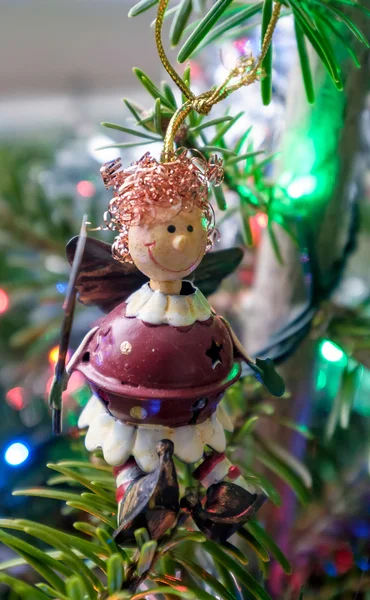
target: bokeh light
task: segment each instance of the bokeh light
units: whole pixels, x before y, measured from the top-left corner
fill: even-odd
[[[24,443],[20,442],[14,442],[6,449],[4,457],[7,464],[11,466],[19,466],[25,462],[29,456],[29,449]]]
[[[79,195],[85,198],[91,198],[95,195],[96,191],[96,187],[95,186],[91,181],[86,180],[82,180],[77,183],[77,184],[76,188]]]
[[[51,365],[55,365],[57,363],[59,355],[59,346],[54,346],[49,352],[48,358]]]
[[[336,363],[337,362],[341,362],[345,357],[345,355],[341,348],[334,343],[328,340],[322,342],[320,348],[320,352],[323,358],[328,361]]]
[[[263,228],[267,226],[268,220],[268,218],[266,214],[264,213],[257,213],[256,217],[256,221],[259,226],[259,227]]]
[[[25,407],[24,406],[24,399],[23,395],[25,390],[21,387],[15,387],[11,389],[6,393],[6,400],[9,405],[16,410],[20,410]]]
[[[2,314],[6,312],[9,307],[9,298],[8,294],[4,290],[0,288],[0,314]]]
[[[288,186],[287,189],[288,194],[291,198],[295,199],[312,194],[315,191],[317,183],[316,177],[312,175],[306,175],[293,180]]]

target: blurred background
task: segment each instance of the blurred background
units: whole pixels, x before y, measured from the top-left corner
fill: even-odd
[[[152,105],[131,67],[141,67],[157,84],[166,77],[154,51],[153,12],[147,12],[135,19],[126,18],[131,4],[123,0],[0,0],[0,309],[0,517],[26,517],[68,528],[70,513],[54,501],[31,501],[10,494],[15,487],[43,485],[47,477],[45,464],[62,458],[86,456],[76,426],[79,412],[90,394],[78,376],[72,378],[64,395],[65,415],[64,436],[53,440],[46,398],[58,352],[58,338],[69,271],[64,250],[67,241],[78,232],[82,216],[86,211],[92,224],[99,226],[109,197],[100,180],[99,165],[121,154],[125,165],[143,155],[145,146],[117,149],[108,146],[129,141],[131,137],[100,125],[101,120],[134,126],[122,98],[129,98],[143,107],[143,117]],[[309,337],[284,367],[291,396],[298,399],[293,410],[284,409],[285,417],[314,432],[316,441],[287,441],[291,451],[309,466],[313,474],[313,504],[288,525],[289,543],[278,528],[291,507],[288,500],[277,518],[271,511],[274,533],[296,557],[295,590],[308,581],[310,590],[331,584],[341,577],[367,578],[370,524],[368,471],[370,452],[369,418],[370,412],[369,300],[370,296],[370,98],[364,82],[369,81],[369,55],[364,55],[362,76],[347,70],[346,88],[341,97],[333,90],[313,58],[318,89],[316,108],[308,106],[301,89],[293,27],[290,18],[284,18],[278,26],[274,51],[273,100],[269,107],[263,107],[258,86],[236,93],[228,103],[233,115],[243,110],[240,128],[246,131],[251,124],[254,150],[282,151],[275,163],[267,162],[263,170],[266,190],[277,182],[286,189],[290,204],[283,207],[290,220],[312,210],[313,220],[323,197],[330,208],[329,222],[336,222],[335,239],[339,241],[334,284],[328,283],[324,305],[316,288],[314,299],[302,296],[302,253],[310,241],[294,252],[283,229],[276,232],[284,265],[275,260],[264,211],[250,215],[251,242],[241,268],[212,299],[212,304],[229,318],[252,354],[267,345],[273,333],[309,304],[319,311]],[[210,47],[191,61],[192,88],[199,92],[223,80],[225,71],[246,48],[258,48],[259,27]],[[244,244],[245,236],[238,195],[233,191],[227,192],[228,212],[216,210],[221,234],[220,248]],[[99,310],[78,308],[71,341],[73,349],[100,316]],[[332,165],[341,156],[341,204],[331,203],[338,194]],[[325,272],[325,238],[332,247],[333,233],[323,233],[323,240],[314,240]],[[281,432],[271,423],[271,437],[281,443]],[[299,341],[308,333],[301,322],[297,328]],[[0,557],[7,560],[11,553],[2,547]],[[19,577],[33,577],[22,567]],[[334,412],[341,397],[341,416]],[[93,234],[109,242],[111,235]],[[342,128],[348,137],[339,141]],[[342,425],[335,431],[338,418]]]

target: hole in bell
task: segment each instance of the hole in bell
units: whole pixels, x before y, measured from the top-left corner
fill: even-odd
[[[206,406],[208,399],[206,398],[202,398],[195,401],[192,406],[192,410],[200,410]]]

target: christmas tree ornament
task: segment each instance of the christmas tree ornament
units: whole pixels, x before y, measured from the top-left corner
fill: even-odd
[[[114,192],[104,217],[106,227],[119,232],[112,246],[86,236],[84,220],[81,234],[68,244],[67,255],[72,267],[59,355],[51,396],[54,418],[54,432],[61,428],[61,393],[70,374],[76,371],[84,375],[94,393],[79,418],[79,427],[87,430],[85,444],[89,451],[102,450],[106,462],[113,466],[117,484],[118,520],[116,539],[128,541],[137,527],[146,527],[154,539],[160,538],[177,520],[180,507],[192,515],[198,527],[213,539],[225,540],[248,520],[264,502],[265,496],[244,480],[240,471],[225,455],[226,443],[225,430],[232,430],[232,423],[220,403],[225,391],[240,378],[243,365],[277,397],[284,393],[284,385],[271,360],[250,359],[226,320],[215,313],[206,298],[241,262],[242,252],[237,248],[209,253],[217,235],[212,207],[208,199],[209,185],[221,185],[223,177],[222,160],[214,155],[205,158],[198,151],[173,148],[176,133],[192,109],[207,115],[212,106],[240,87],[257,80],[281,6],[276,4],[268,34],[262,45],[261,57],[242,59],[221,87],[195,97],[170,66],[164,53],[160,34],[167,1],[160,1],[156,26],[156,42],[162,62],[187,99],[171,120],[166,132],[161,160],[147,154],[127,168],[123,168],[119,159],[107,163],[100,169],[105,186]],[[76,293],[83,304],[99,306],[107,315],[86,336],[64,370]],[[173,457],[196,467],[193,473],[196,490],[188,489],[181,500]]]

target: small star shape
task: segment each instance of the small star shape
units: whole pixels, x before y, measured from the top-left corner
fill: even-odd
[[[216,342],[212,339],[212,344],[210,348],[206,351],[206,355],[211,359],[212,363],[212,368],[213,370],[218,366],[216,365],[222,364],[222,359],[220,355],[221,352],[224,346],[220,343]]]

